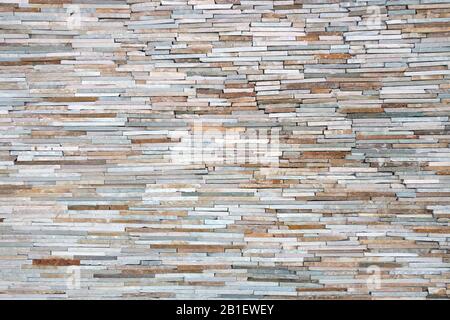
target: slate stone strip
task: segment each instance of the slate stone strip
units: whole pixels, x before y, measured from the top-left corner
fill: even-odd
[[[450,0],[377,1],[223,0],[188,1],[130,0],[94,1],[54,0],[0,0],[0,298],[223,299],[273,298],[306,299],[448,299],[450,295],[449,227],[450,209],[450,68]],[[204,158],[214,154],[215,147],[227,158]],[[244,142],[245,153],[234,147]],[[202,136],[196,135],[199,122]]]

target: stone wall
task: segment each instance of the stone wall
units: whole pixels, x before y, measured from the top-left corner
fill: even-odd
[[[450,277],[449,247],[450,185],[450,0],[356,1],[304,0],[0,0],[0,298],[277,298],[312,299],[448,298]]]

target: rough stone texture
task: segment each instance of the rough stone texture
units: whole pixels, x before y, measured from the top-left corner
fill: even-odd
[[[267,298],[316,299],[449,298],[450,266],[449,252],[450,180],[450,1],[436,0],[364,1],[306,0],[0,0],[0,298]],[[170,155],[192,132],[196,120],[223,132],[229,129],[242,135],[253,128],[279,129],[280,143],[276,167],[254,163],[179,163]]]

